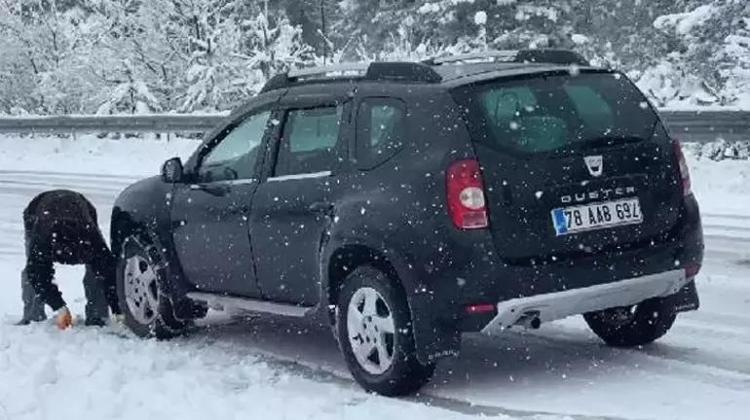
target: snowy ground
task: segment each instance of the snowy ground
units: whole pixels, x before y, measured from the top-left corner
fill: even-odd
[[[704,270],[697,281],[702,301],[701,311],[681,315],[671,333],[656,344],[640,350],[617,350],[604,347],[577,317],[547,325],[536,333],[510,333],[500,338],[468,337],[461,358],[443,361],[432,384],[419,397],[397,400],[365,394],[352,382],[327,328],[270,317],[231,322],[220,315],[189,337],[168,342],[147,341],[119,336],[112,329],[77,328],[61,333],[48,323],[24,327],[11,326],[21,315],[19,273],[23,264],[21,209],[37,192],[54,187],[74,188],[84,193],[98,206],[103,229],[107,230],[110,206],[118,191],[137,178],[156,173],[161,162],[172,155],[186,156],[197,144],[189,141],[158,142],[150,141],[123,142],[83,138],[78,140],[0,138],[0,279],[5,285],[0,296],[0,419],[200,419],[204,418],[313,419],[462,419],[479,417],[525,419],[745,419],[750,402],[750,187],[750,162],[691,162],[695,190],[703,207],[707,250]],[[84,303],[80,268],[60,268],[57,278],[75,313],[82,314]]]

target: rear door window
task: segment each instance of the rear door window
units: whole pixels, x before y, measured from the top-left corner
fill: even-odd
[[[359,166],[363,168],[371,168],[387,160],[400,150],[403,145],[405,133],[406,107],[402,101],[392,98],[366,98],[361,102],[357,114],[356,158]]]
[[[286,117],[273,176],[278,176],[315,173],[331,170],[338,162],[341,156],[340,137],[340,124],[343,106],[328,106],[323,107],[304,109],[293,109],[288,111]]]
[[[477,86],[460,88],[454,93],[457,99],[465,108],[474,139],[495,147],[527,153],[548,152],[564,149],[573,149],[649,139],[653,135],[658,118],[638,89],[622,75],[609,73],[582,73],[578,75],[548,75],[519,80],[497,81]]]

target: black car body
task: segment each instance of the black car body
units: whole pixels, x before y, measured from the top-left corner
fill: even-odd
[[[411,366],[383,372],[362,371],[347,357],[356,379],[367,388],[386,394],[409,393],[426,381],[436,358],[458,354],[461,332],[495,332],[517,325],[537,328],[539,323],[583,313],[596,333],[613,345],[644,344],[665,333],[677,312],[698,308],[694,279],[702,262],[703,246],[698,205],[689,188],[689,177],[678,143],[672,140],[657,114],[634,85],[620,72],[589,67],[575,55],[539,54],[538,59],[472,63],[468,58],[427,63],[373,63],[356,76],[350,68],[305,71],[277,77],[212,133],[183,167],[178,160],[166,162],[162,176],[144,180],[126,189],[116,201],[112,218],[112,246],[121,259],[120,291],[128,313],[141,309],[140,319],[128,323],[137,333],[172,335],[211,306],[311,317],[336,325],[343,310],[340,300],[352,275],[382,277],[372,288],[383,298],[403,296],[407,306],[408,346],[398,352]],[[638,307],[656,309],[669,324],[644,334]],[[152,283],[138,276],[150,270],[156,274]],[[388,309],[398,328],[400,315]],[[381,289],[384,280],[397,292]],[[357,339],[384,337],[364,333]]]

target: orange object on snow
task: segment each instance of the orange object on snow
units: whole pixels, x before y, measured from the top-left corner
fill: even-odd
[[[56,324],[60,330],[64,330],[70,328],[73,324],[73,320],[71,312],[69,311],[67,307],[62,307],[58,312],[56,316]]]

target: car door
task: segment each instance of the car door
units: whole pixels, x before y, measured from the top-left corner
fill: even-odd
[[[258,282],[264,298],[273,301],[313,307],[319,300],[320,268],[319,264],[321,245],[332,219],[331,186],[336,183],[337,172],[347,153],[342,124],[349,112],[349,105],[328,95],[303,99],[298,96],[282,102],[279,119],[283,122],[279,138],[269,152],[270,156],[266,179],[259,186],[252,204],[251,219],[251,239],[255,252],[255,260]]]
[[[195,158],[194,167],[188,175],[189,182],[177,185],[172,198],[173,239],[180,263],[187,280],[201,291],[216,292],[248,297],[256,297],[260,295],[254,272],[248,220],[252,199],[258,184],[258,175],[264,154],[265,147],[264,140],[271,127],[271,104],[245,114],[205,146]]]

